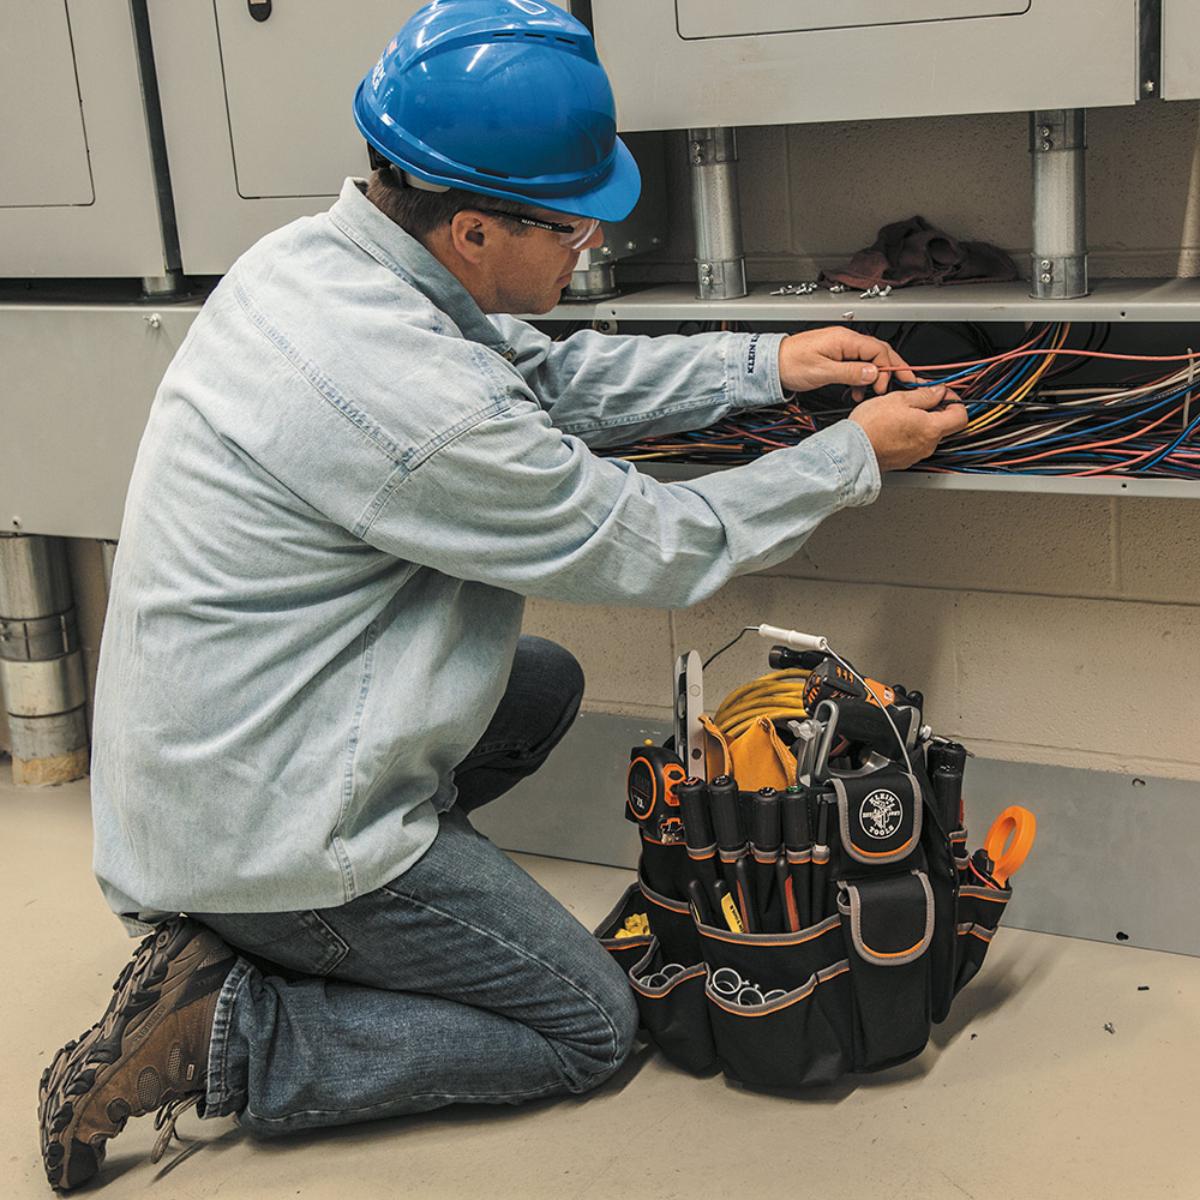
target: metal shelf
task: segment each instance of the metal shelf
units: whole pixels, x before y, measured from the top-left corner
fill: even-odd
[[[978,491],[1099,496],[1132,496],[1200,500],[1200,483],[1186,480],[1107,477],[1068,478],[1055,476],[1011,475],[936,474],[914,471],[889,473],[883,476],[884,487],[941,491]],[[635,464],[640,471],[663,482],[673,482],[696,478],[714,471],[732,469],[724,466],[648,461]]]
[[[788,322],[833,321],[943,321],[1016,322],[1030,320],[1105,322],[1200,322],[1200,279],[1119,279],[1094,281],[1091,295],[1074,300],[1034,299],[1025,280],[1001,284],[970,284],[905,288],[880,299],[862,299],[856,290],[834,295],[823,289],[806,296],[770,296],[780,283],[754,284],[745,298],[716,301],[698,301],[692,284],[651,286],[603,301],[562,303],[537,320],[579,320],[654,321],[709,320]]]

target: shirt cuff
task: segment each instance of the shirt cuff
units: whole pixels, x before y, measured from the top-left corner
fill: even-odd
[[[848,419],[844,419],[814,435],[801,444],[811,444],[819,446],[833,462],[839,478],[839,507],[851,507],[864,506],[875,501],[881,488],[881,477],[874,449],[864,429],[857,423]]]
[[[726,382],[726,393],[737,409],[766,407],[782,403],[784,399],[779,376],[779,360],[780,346],[786,335],[777,333],[730,334],[725,356]]]

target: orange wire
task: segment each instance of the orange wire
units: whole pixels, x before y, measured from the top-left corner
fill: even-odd
[[[1159,356],[1119,354],[1111,352],[1090,351],[1075,349],[1065,350],[1052,348],[1027,350],[1021,349],[1010,351],[990,359],[972,360],[956,363],[921,365],[909,368],[914,371],[939,371],[979,365],[983,363],[995,363],[1019,357],[1025,357],[1063,354],[1068,356],[1098,358],[1123,361],[1153,362],[1164,361],[1182,361],[1200,358],[1200,352],[1178,355],[1163,355]],[[953,386],[957,386],[963,381],[955,381]]]

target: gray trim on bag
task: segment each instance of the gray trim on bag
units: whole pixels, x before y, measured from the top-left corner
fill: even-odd
[[[913,827],[911,836],[902,847],[888,854],[876,856],[866,856],[859,853],[851,836],[849,822],[849,797],[844,782],[836,776],[830,776],[837,799],[839,814],[839,825],[843,847],[848,855],[859,863],[870,866],[891,864],[911,855],[920,841],[923,825],[923,792],[915,776],[906,772],[900,772],[901,778],[908,780],[912,788]]]
[[[922,939],[904,954],[894,955],[873,951],[865,942],[862,935],[861,920],[861,898],[859,892],[860,881],[855,883],[839,883],[839,887],[848,895],[848,910],[852,940],[856,950],[863,960],[878,966],[887,967],[904,966],[917,960],[927,951],[931,943],[934,930],[934,898],[927,876],[921,871],[913,870],[908,872],[918,879],[924,892],[926,904],[925,925]],[[839,900],[839,911],[843,907]]]

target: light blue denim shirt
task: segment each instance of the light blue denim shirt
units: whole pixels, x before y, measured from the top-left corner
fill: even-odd
[[[485,316],[457,280],[348,181],[331,211],[278,229],[242,256],[210,297],[163,378],[142,440],[126,504],[98,673],[93,761],[94,865],[107,899],[117,913],[276,911],[341,905],[406,871],[434,840],[438,813],[455,801],[454,768],[479,738],[504,692],[527,596],[609,605],[690,606],[736,576],[784,560],[831,511],[875,499],[879,470],[863,430],[847,421],[746,467],[667,485],[588,449],[708,424],[733,411],[779,402],[778,335],[607,336],[585,330],[557,343],[517,318]]]

